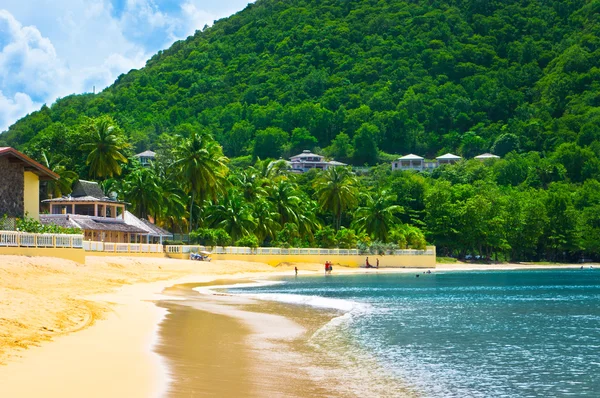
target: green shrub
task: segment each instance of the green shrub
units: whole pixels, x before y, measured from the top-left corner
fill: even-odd
[[[227,246],[231,244],[231,238],[228,233],[224,230],[219,228],[219,229],[202,228],[197,230],[190,233],[190,239],[191,243],[198,244],[205,246]]]
[[[335,231],[332,227],[328,226],[318,230],[315,234],[315,239],[316,243],[319,248],[335,248],[337,245],[336,235]]]
[[[81,229],[77,228],[67,228],[55,225],[56,224],[49,224],[45,225],[34,219],[27,216],[16,219],[15,226],[17,231],[31,233],[39,233],[62,234],[80,234],[82,233]]]
[[[254,235],[248,235],[243,237],[236,242],[236,246],[243,247],[257,248],[259,245],[258,238]]]

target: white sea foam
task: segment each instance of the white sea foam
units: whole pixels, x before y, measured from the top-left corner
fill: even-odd
[[[246,288],[261,287],[282,284],[287,283],[283,281],[256,281],[254,282],[244,283],[225,285],[219,285],[200,287],[192,288],[196,291],[201,294],[213,295],[216,294],[215,290],[235,288]]]
[[[322,297],[322,296],[275,293],[259,293],[257,294],[239,294],[242,296],[259,300],[280,302],[289,304],[304,305],[318,308],[329,309],[333,309],[347,312],[366,305],[363,304],[347,300]]]

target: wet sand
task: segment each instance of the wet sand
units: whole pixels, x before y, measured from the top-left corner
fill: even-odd
[[[176,285],[165,290],[165,295],[185,297],[185,301],[162,300],[158,305],[169,310],[159,329],[159,343],[155,351],[164,358],[170,371],[171,382],[167,393],[169,397],[229,396],[234,397],[363,397],[366,388],[343,367],[349,364],[313,345],[310,338],[332,319],[343,314],[335,310],[319,310],[309,307],[254,300],[227,294],[200,294],[192,289],[199,284]],[[378,396],[410,397],[417,396],[397,380],[387,380],[388,384],[394,386],[393,393]],[[384,378],[385,369],[376,370],[377,364],[354,363],[355,369],[367,366]],[[233,281],[219,281],[214,285],[229,285]]]

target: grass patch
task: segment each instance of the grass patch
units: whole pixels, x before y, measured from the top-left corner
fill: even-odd
[[[439,263],[457,263],[457,259],[452,257],[436,257],[436,262]]]

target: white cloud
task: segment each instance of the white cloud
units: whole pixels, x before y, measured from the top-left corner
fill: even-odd
[[[17,93],[11,98],[7,98],[0,90],[0,131],[3,131],[8,128],[9,124],[15,121],[19,118],[31,112],[40,108],[42,104],[34,103],[28,95],[23,93]]]
[[[182,39],[218,19],[244,8],[249,0],[182,0],[178,3],[171,0],[126,0],[118,3],[119,11],[115,10],[112,0],[3,0],[0,14],[0,132],[20,118],[45,103],[49,105],[58,98],[75,93],[91,92],[94,85],[97,93],[111,84],[119,75],[132,69],[142,67],[147,59],[159,50],[167,47],[177,40]]]

